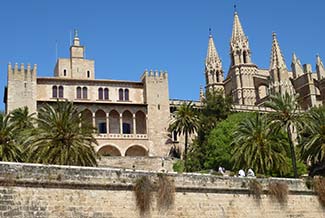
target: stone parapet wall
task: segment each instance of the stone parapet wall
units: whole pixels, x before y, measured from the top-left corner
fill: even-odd
[[[166,158],[158,157],[136,156],[137,157],[126,156],[128,157],[110,156],[102,156],[98,162],[99,166],[102,167],[110,167],[128,169],[155,171],[173,172],[173,164],[176,160],[171,158],[165,157]]]
[[[54,166],[45,165],[9,163],[1,162],[0,167],[0,217],[40,217],[72,217],[140,217],[136,206],[134,194],[132,190],[136,180],[142,176],[148,176],[152,182],[157,182],[159,174],[151,172],[103,168]],[[175,182],[176,191],[174,207],[163,213],[158,211],[154,197],[149,217],[252,217],[325,217],[324,212],[319,203],[316,195],[306,187],[304,180],[298,179],[256,179],[264,186],[264,191],[259,202],[249,195],[248,184],[251,179],[246,178],[221,177],[209,175],[167,173]],[[281,205],[268,195],[266,187],[270,181],[279,181],[287,183],[290,189],[287,205]]]

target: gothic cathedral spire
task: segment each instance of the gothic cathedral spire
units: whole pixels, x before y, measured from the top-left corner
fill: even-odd
[[[222,63],[220,59],[214,43],[213,37],[212,36],[210,32],[209,38],[207,54],[205,62],[206,87],[208,89],[222,89],[223,91],[223,84],[222,84],[224,79],[222,67]]]
[[[271,76],[270,86],[271,92],[284,94],[286,92],[293,93],[291,81],[289,79],[289,75],[286,64],[279,45],[277,38],[276,33],[272,33],[272,47],[271,51],[270,70],[270,78]],[[293,59],[297,58],[294,55]]]
[[[234,16],[234,20],[233,24],[232,35],[230,44],[231,62],[231,66],[243,64],[252,64],[251,61],[251,51],[250,51],[248,38],[245,34],[239,19],[238,13],[235,10]]]

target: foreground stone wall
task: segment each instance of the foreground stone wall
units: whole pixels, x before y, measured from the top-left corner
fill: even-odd
[[[172,158],[166,157],[165,158],[159,157],[151,157],[143,156],[145,157],[139,156],[132,157],[130,156],[126,157],[114,156],[102,156],[98,162],[99,166],[102,167],[114,167],[128,169],[143,170],[152,171],[156,171],[173,172],[173,163],[177,160]]]
[[[148,176],[154,183],[158,178],[158,174],[145,172],[102,168],[70,167],[7,163],[1,162],[0,167],[0,217],[22,217],[26,218],[39,217],[69,217],[98,217],[102,218],[129,217],[140,217],[136,206],[134,194],[132,190],[136,180],[142,176]],[[159,212],[154,198],[151,211],[149,217],[251,217],[325,217],[324,212],[318,201],[317,197],[312,191],[307,189],[303,180],[259,179],[265,190],[260,201],[250,196],[247,188],[250,178],[232,178],[193,174],[180,175],[176,174],[168,174],[175,182],[176,190],[174,208],[164,212]],[[266,191],[267,184],[274,180],[288,183],[290,191],[287,204],[282,205],[268,195]]]

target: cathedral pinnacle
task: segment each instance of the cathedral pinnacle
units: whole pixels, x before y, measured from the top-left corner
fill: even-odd
[[[74,31],[73,45],[76,46],[80,46],[80,40],[78,35],[78,31],[76,28]]]
[[[206,59],[206,67],[213,68],[217,68],[221,69],[222,67],[222,63],[217,52],[212,35],[211,34],[211,28],[210,30],[208,46],[208,49]]]
[[[231,41],[232,43],[245,42],[247,41],[247,37],[246,37],[244,32],[240,21],[239,18],[237,11],[235,9],[234,15],[234,19],[232,32],[232,36]]]
[[[271,57],[270,70],[275,69],[287,69],[284,58],[281,51],[277,38],[276,34],[274,31],[272,34],[273,39],[272,44]]]

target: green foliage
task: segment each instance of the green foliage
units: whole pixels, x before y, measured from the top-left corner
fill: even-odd
[[[288,169],[286,173],[282,175],[277,174],[279,173],[274,172],[273,175],[276,176],[292,177],[290,178],[294,177],[294,173],[291,162],[291,159],[288,155],[286,158],[286,163],[289,168]],[[306,174],[308,171],[307,166],[303,161],[297,160],[297,172],[298,176],[300,176]]]
[[[290,94],[287,92],[283,94],[279,93],[275,95],[270,95],[269,101],[265,102],[264,106],[268,107],[274,111],[274,112],[269,113],[269,117],[273,128],[278,129],[276,128],[282,129],[287,132],[287,137],[290,148],[290,156],[292,160],[292,164],[294,173],[294,177],[298,177],[296,162],[296,155],[295,148],[293,142],[293,138],[292,133],[293,129],[299,127],[301,120],[301,113],[299,113],[298,97]]]
[[[84,166],[96,166],[96,154],[92,145],[97,143],[93,135],[94,129],[90,124],[83,120],[81,115],[76,106],[72,103],[67,101],[63,102],[58,102],[53,105],[45,104],[40,110],[38,114],[36,134],[34,134],[29,138],[30,143],[28,147],[28,161],[47,164],[71,165]]]
[[[22,150],[20,145],[18,144],[17,143],[15,132],[17,128],[16,127],[10,120],[10,115],[5,115],[1,113],[0,114],[0,161],[17,162],[21,161],[23,156]]]
[[[183,173],[185,171],[184,162],[183,160],[177,160],[173,165],[173,171],[180,173]]]
[[[188,148],[188,137],[196,132],[197,132],[199,121],[198,115],[196,110],[195,110],[193,105],[192,102],[188,102],[190,103],[184,103],[175,111],[173,115],[173,119],[169,127],[169,131],[172,132],[172,131],[176,131],[178,135],[185,135],[185,148],[184,152],[185,168],[186,169],[187,154]]]
[[[233,135],[233,143],[234,147],[232,151],[232,159],[234,162],[234,169],[238,169],[242,168],[246,169],[251,168],[257,173],[266,174],[274,171],[279,172],[282,174],[287,171],[285,146],[287,146],[287,141],[280,131],[275,129],[270,128],[270,124],[266,118],[256,113],[254,117],[251,117],[241,122]]]

